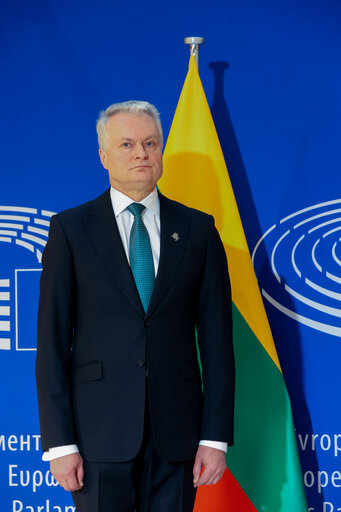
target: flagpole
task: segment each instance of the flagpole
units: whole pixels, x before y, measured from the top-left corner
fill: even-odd
[[[190,55],[195,57],[194,58],[198,68],[199,70],[199,51],[200,45],[204,43],[204,38],[202,37],[187,37],[183,40],[185,44],[189,45]]]

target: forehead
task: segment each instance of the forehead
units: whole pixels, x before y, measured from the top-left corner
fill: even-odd
[[[114,115],[107,121],[106,126],[107,133],[111,136],[117,138],[125,137],[130,138],[136,138],[152,136],[159,136],[158,128],[154,118],[147,114],[138,114],[121,112]]]

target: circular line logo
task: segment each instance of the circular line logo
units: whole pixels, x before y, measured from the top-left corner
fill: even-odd
[[[255,246],[252,256],[252,260],[260,286],[263,297],[281,312],[295,320],[318,331],[335,336],[341,337],[341,198],[308,207],[288,215],[272,226],[264,233]]]
[[[38,297],[38,287],[41,269],[42,252],[47,242],[50,223],[50,219],[54,212],[32,208],[12,206],[0,206],[0,241],[9,248],[25,248],[28,257],[30,252],[35,257],[25,258],[25,251],[16,251],[12,253],[5,252],[6,258],[0,262],[0,350],[10,350],[15,340],[15,349],[19,351],[30,351],[36,349],[35,334],[36,312]]]

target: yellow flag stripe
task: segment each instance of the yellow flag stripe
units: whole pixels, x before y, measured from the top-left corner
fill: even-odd
[[[280,365],[253,268],[238,210],[219,141],[194,59],[191,57],[189,68],[173,121],[164,154],[164,173],[159,182],[160,190],[173,199],[214,216],[216,225],[226,250],[231,280],[233,301],[260,342],[280,370]]]

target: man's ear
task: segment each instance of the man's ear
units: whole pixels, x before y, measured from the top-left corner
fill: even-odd
[[[107,164],[106,166],[107,159],[106,151],[101,148],[99,148],[99,156],[102,164],[105,169],[107,169]]]

